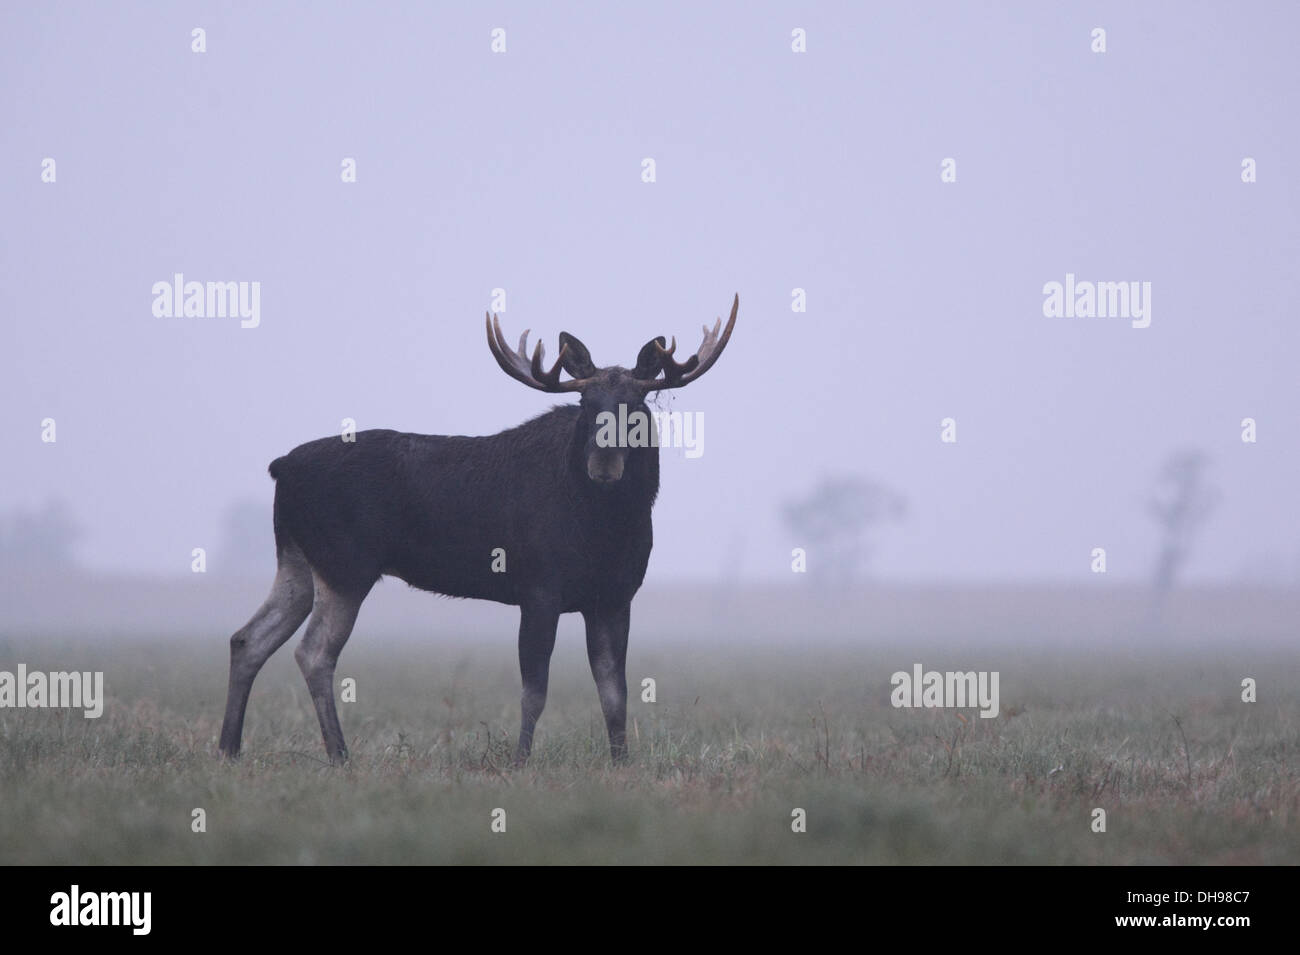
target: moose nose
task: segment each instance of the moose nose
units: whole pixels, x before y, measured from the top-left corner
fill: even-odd
[[[603,454],[597,453],[589,456],[587,468],[589,478],[596,483],[607,484],[620,480],[624,469],[624,462],[622,456],[617,454]]]

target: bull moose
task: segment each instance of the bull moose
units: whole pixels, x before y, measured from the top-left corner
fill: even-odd
[[[583,343],[562,331],[558,359],[547,371],[541,341],[529,358],[526,330],[512,352],[495,315],[486,316],[487,343],[499,367],[512,378],[542,392],[580,394],[579,404],[559,405],[521,425],[490,436],[441,436],[366,429],[349,441],[325,437],[299,446],[268,466],[276,487],[272,517],[278,566],[270,594],[249,621],[232,636],[228,696],[220,743],[223,755],[238,757],[251,685],[266,660],[310,617],[295,656],[309,688],[331,763],[345,763],[348,753],[336,710],[334,683],[335,666],[366,596],[381,575],[392,575],[419,589],[456,597],[485,599],[520,607],[519,658],[522,681],[521,724],[514,762],[525,763],[547,695],[549,665],[561,613],[580,612],[585,620],[587,649],[615,763],[626,760],[626,656],[632,599],[642,584],[652,546],[651,512],[659,486],[658,446],[599,440],[601,415],[646,411],[649,393],[686,386],[708,372],[726,347],[736,322],[738,294],[725,327],[718,319],[695,354],[680,363],[662,335],[645,344],[632,367],[596,367]],[[500,547],[508,557],[508,573],[492,572],[492,553]]]

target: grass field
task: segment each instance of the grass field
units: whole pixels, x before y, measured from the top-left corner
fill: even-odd
[[[631,764],[610,768],[603,725],[580,641],[562,633],[533,760],[522,771],[507,768],[517,721],[518,678],[511,638],[454,646],[353,637],[338,676],[356,678],[358,700],[339,707],[353,757],[346,769],[328,768],[308,694],[287,647],[271,660],[254,687],[241,762],[231,766],[214,755],[225,693],[226,645],[218,641],[82,641],[9,635],[0,642],[0,668],[104,670],[107,702],[102,718],[86,719],[77,711],[0,709],[0,863],[1064,863],[1300,863],[1300,662],[1289,651],[1130,650],[1120,640],[1106,648],[1038,649],[1028,637],[1004,648],[881,642],[852,647],[712,645],[706,633],[665,646],[654,632],[635,631],[629,664]],[[991,669],[1001,673],[1001,716],[982,720],[975,711],[893,709],[888,676],[916,662],[938,669]],[[1240,682],[1246,675],[1260,680],[1260,702],[1241,703]],[[656,679],[657,703],[642,702],[635,690],[646,676]],[[1091,831],[1093,808],[1106,810],[1107,832]],[[793,809],[806,810],[807,832],[791,832]],[[206,811],[206,833],[190,831],[194,808]],[[506,832],[491,831],[492,812],[505,809]]]

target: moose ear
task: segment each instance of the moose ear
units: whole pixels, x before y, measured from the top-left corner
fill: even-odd
[[[658,349],[666,347],[667,342],[665,336],[659,336],[646,344],[639,352],[633,374],[635,378],[643,380],[652,380],[658,375],[662,367],[662,363]]]
[[[575,337],[566,332],[561,332],[558,339],[561,349],[565,349],[563,360],[564,370],[573,378],[580,379],[593,377],[597,371],[585,346]]]

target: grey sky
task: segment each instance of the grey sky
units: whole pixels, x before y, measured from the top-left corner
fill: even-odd
[[[740,315],[730,348],[705,379],[664,402],[706,417],[704,456],[665,452],[651,578],[789,574],[791,540],[776,507],[827,474],[862,473],[905,492],[909,517],[881,534],[871,569],[881,578],[1085,578],[1091,547],[1107,547],[1110,573],[1129,580],[1149,573],[1157,541],[1142,504],[1168,451],[1200,446],[1225,497],[1188,569],[1193,577],[1237,578],[1250,567],[1300,577],[1297,263],[1300,259],[1297,5],[1277,3],[663,5],[5,4],[0,26],[0,308],[5,330],[0,389],[6,424],[2,510],[64,497],[88,531],[81,554],[96,569],[185,573],[192,546],[212,546],[231,500],[273,494],[266,464],[298,443],[339,431],[340,421],[430,433],[490,433],[534,415],[554,402],[504,377],[486,351],[481,320],[494,287],[507,290],[506,334],[579,335],[599,364],[630,364],[647,338],[674,334],[685,351],[740,292]],[[154,318],[150,287],[179,271],[191,280],[261,282],[261,326],[243,330],[236,319]],[[1042,286],[1065,278],[1152,283],[1151,327],[1113,318],[1044,318]],[[958,443],[940,443],[940,419],[958,420]],[[340,182],[342,158],[356,157],[358,182]],[[1107,29],[1107,53],[1090,52],[1090,30]],[[1258,420],[1258,444],[1240,441],[1245,416]],[[57,444],[39,441],[44,417],[57,419]],[[957,183],[939,182],[944,157],[957,159]],[[190,52],[193,27],[207,29],[207,53]],[[490,52],[492,28],[506,29],[507,53]],[[1258,182],[1241,182],[1242,158],[1257,160]],[[793,288],[807,289],[808,312],[791,312]],[[807,53],[791,52],[793,28],[807,30]],[[57,183],[41,182],[43,158],[57,160]],[[657,182],[641,182],[642,158],[656,160]]]

